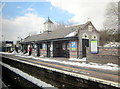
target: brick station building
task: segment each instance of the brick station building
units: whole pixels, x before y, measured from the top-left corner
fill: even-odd
[[[26,37],[22,43],[22,49],[24,52],[28,52],[28,48],[31,44],[32,45],[33,51],[32,50],[32,55],[42,56],[47,57],[64,57],[77,58],[81,58],[86,57],[86,47],[89,47],[90,45],[90,41],[93,40],[97,40],[99,45],[99,34],[98,32],[91,22],[89,21],[84,24],[82,24],[74,26],[66,27],[63,29],[58,29],[54,30],[54,23],[48,18],[46,22],[44,24],[44,32],[40,34],[30,36]]]

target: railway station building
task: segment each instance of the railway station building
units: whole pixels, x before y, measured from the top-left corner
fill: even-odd
[[[54,23],[48,18],[46,22],[44,24],[44,32],[36,35],[32,35],[25,38],[21,44],[22,44],[22,51],[26,53],[28,52],[28,48],[31,44],[32,46],[32,55],[36,56],[53,57],[59,57],[76,58],[81,58],[86,57],[86,47],[90,47],[90,41],[93,40],[97,41],[98,46],[99,44],[99,33],[94,26],[91,21],[89,21],[84,24],[77,25],[66,27],[59,29],[54,29]]]
[[[0,44],[0,52],[12,52],[14,47],[13,41],[1,41]]]

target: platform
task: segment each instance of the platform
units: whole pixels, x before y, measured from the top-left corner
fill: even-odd
[[[45,68],[50,70],[55,71],[66,74],[80,78],[81,78],[92,81],[108,85],[116,87],[119,87],[118,84],[120,76],[118,75],[118,71],[108,70],[94,68],[82,67],[75,66],[56,63],[54,62],[45,61],[38,59],[25,58],[13,55],[2,55],[2,56],[10,59],[13,60],[21,62],[32,65],[39,67]],[[63,60],[63,58],[59,59],[58,57],[57,60],[59,60],[64,61],[68,59]]]

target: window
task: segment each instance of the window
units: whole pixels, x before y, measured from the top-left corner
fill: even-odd
[[[63,50],[65,50],[65,43],[63,43]]]
[[[96,35],[92,35],[92,39],[96,39],[97,41],[97,36]]]
[[[69,43],[67,43],[67,50],[69,50]]]
[[[88,31],[92,32],[92,26],[90,25],[88,25]]]
[[[46,45],[45,42],[42,46],[43,49],[46,50]]]
[[[88,34],[87,33],[83,33],[82,38],[85,39],[89,39]]]

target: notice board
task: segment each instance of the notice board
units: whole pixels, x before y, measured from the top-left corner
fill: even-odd
[[[72,47],[72,51],[76,51],[77,47],[77,46],[76,42],[71,42]]]
[[[98,53],[98,44],[97,40],[93,40],[89,43],[91,43],[91,48],[90,46],[91,50],[91,53]]]

